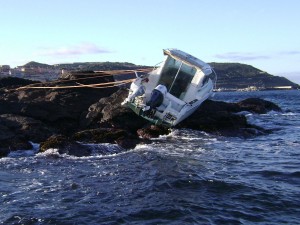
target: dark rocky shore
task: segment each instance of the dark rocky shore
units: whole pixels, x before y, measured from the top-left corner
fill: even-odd
[[[59,152],[77,156],[86,156],[91,154],[91,149],[82,143],[113,143],[119,146],[120,151],[133,148],[139,143],[149,143],[151,138],[164,134],[168,134],[170,129],[149,124],[146,120],[138,116],[128,108],[121,106],[122,102],[128,94],[128,89],[120,89],[116,87],[104,89],[90,88],[55,89],[17,89],[25,85],[30,85],[43,87],[48,86],[78,85],[78,80],[70,77],[57,83],[39,83],[17,78],[0,78],[0,157],[7,156],[11,151],[32,149],[32,143],[40,143],[40,151],[44,151],[50,148],[58,148]],[[271,110],[282,111],[279,107],[273,103],[260,99],[247,99],[237,103],[229,103],[207,100],[201,106],[195,113],[176,127],[200,130],[217,135],[235,136],[244,138],[267,134],[271,131],[248,123],[246,117],[238,112],[247,111],[254,113],[265,113]],[[104,76],[94,79],[86,79],[80,83],[85,84],[109,82],[114,81],[112,77]],[[77,74],[77,78],[83,74]]]

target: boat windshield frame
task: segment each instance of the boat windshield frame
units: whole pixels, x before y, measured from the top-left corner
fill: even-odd
[[[168,92],[174,96],[182,100],[190,84],[197,72],[197,67],[187,63],[184,61],[169,55],[168,56],[161,70],[160,77],[158,84],[161,84],[166,86]]]

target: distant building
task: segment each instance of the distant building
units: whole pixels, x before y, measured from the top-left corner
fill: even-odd
[[[273,88],[276,89],[284,89],[288,90],[289,89],[293,89],[293,86],[277,86]]]
[[[5,76],[9,76],[11,74],[10,71],[10,66],[8,65],[0,65],[0,75]]]
[[[69,72],[67,69],[63,68],[61,70],[61,74],[63,75],[68,72]]]
[[[45,68],[39,67],[19,67],[18,69],[22,74],[22,78],[27,79],[39,81],[45,82],[43,81],[49,81],[56,80],[59,76],[61,72],[60,69]]]

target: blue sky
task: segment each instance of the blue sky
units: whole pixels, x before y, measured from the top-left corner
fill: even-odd
[[[249,1],[239,0],[144,0],[87,0],[83,1],[69,0],[0,0],[0,23],[1,27],[0,44],[0,64],[8,64],[12,66],[22,65],[30,61],[36,61],[49,64],[72,62],[96,62],[107,61],[130,62],[141,65],[154,65],[162,60],[162,49],[169,48],[177,48],[189,53],[207,62],[238,62],[248,64],[275,75],[284,76],[295,82],[300,83],[300,0],[253,0]]]

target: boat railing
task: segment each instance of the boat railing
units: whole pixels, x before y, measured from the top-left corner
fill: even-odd
[[[161,65],[164,61],[162,61],[158,63],[153,66],[153,71],[160,67]]]
[[[214,87],[213,87],[216,91],[217,87],[217,74],[213,68],[211,67],[212,70],[214,74],[214,76],[212,80],[214,84]]]

